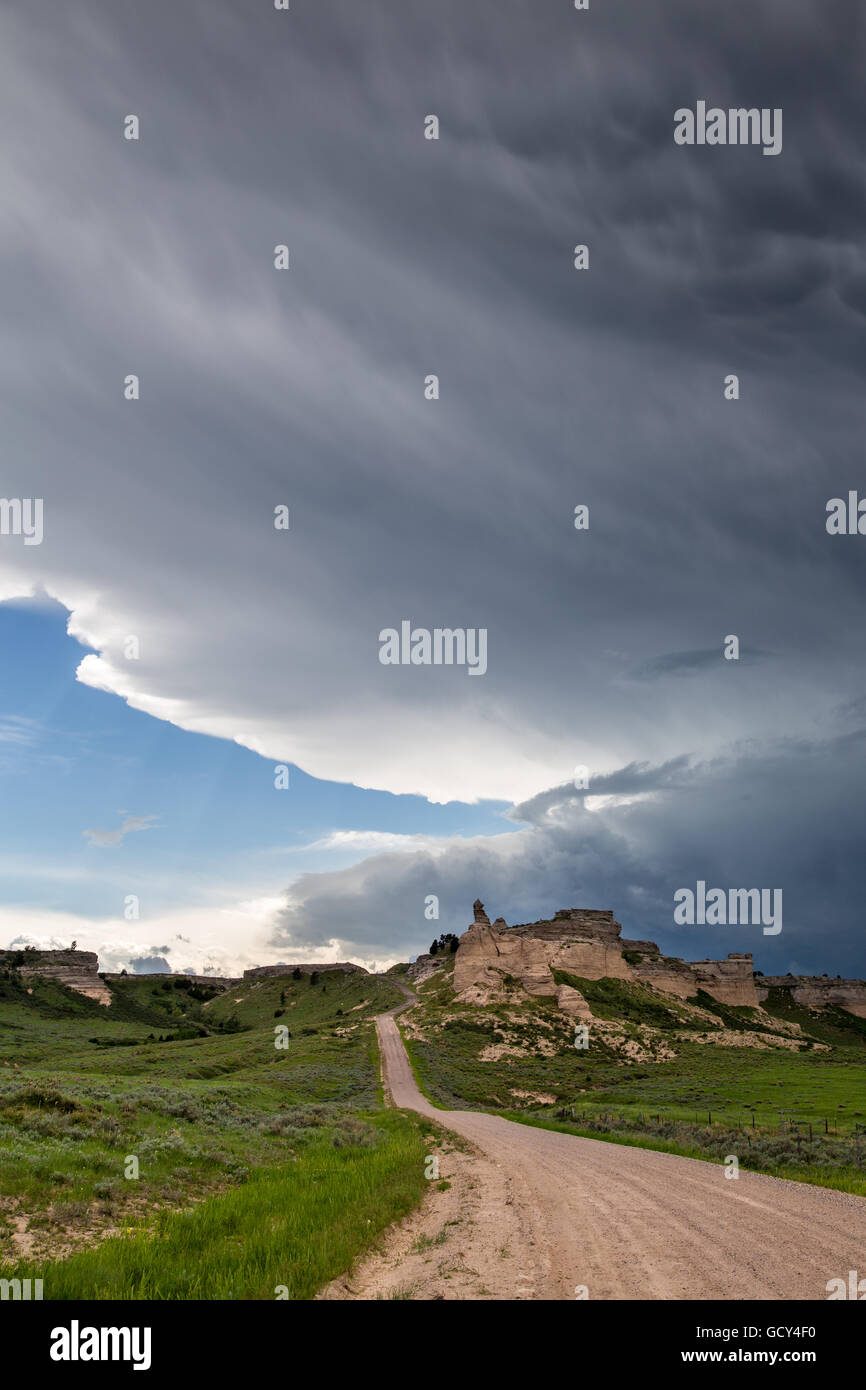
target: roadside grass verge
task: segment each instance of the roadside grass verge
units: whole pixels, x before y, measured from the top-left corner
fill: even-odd
[[[398,1028],[409,1062],[412,1075],[419,1090],[428,1102],[436,1109],[445,1112],[449,1109],[460,1108],[459,1105],[446,1106],[431,1094],[419,1070],[418,1061],[414,1051],[413,1040],[407,1036],[397,1023]]]
[[[6,1278],[42,1278],[47,1300],[238,1300],[311,1299],[319,1288],[348,1268],[381,1231],[415,1207],[425,1193],[423,1122],[393,1110],[376,1110],[359,1117],[354,1133],[323,1136],[307,1145],[297,1158],[277,1169],[256,1168],[241,1186],[182,1212],[163,1211],[133,1235],[108,1237],[99,1246],[54,1262],[23,1260],[3,1271]]]

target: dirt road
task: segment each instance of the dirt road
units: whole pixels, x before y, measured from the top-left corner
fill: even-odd
[[[856,1270],[866,1277],[866,1199],[745,1171],[728,1180],[721,1165],[532,1128],[479,1112],[437,1110],[418,1091],[393,1014],[412,1004],[411,998],[401,1008],[376,1019],[386,1088],[395,1106],[421,1112],[478,1147],[484,1169],[493,1164],[508,1194],[498,1212],[487,1207],[458,1237],[467,1265],[489,1271],[490,1222],[518,1243],[519,1279],[508,1293],[502,1281],[487,1278],[484,1296],[547,1299],[827,1299],[827,1282]],[[473,1296],[446,1292],[420,1296]],[[367,1287],[376,1273],[367,1270]]]

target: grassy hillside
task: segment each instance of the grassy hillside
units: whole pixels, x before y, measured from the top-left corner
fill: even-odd
[[[455,1002],[450,969],[418,987],[420,1005],[400,1020],[419,1083],[435,1103],[447,1108],[480,1108],[581,1133],[723,1160],[727,1153],[736,1153],[742,1165],[866,1193],[866,1023],[840,1009],[810,1010],[792,1005],[785,990],[773,990],[762,1010],[720,1005],[704,992],[684,1002],[639,985],[612,979],[592,981],[559,974],[556,980],[581,990],[594,1015],[587,1051],[575,1048],[575,1024],[557,1009],[554,1000],[529,997],[515,982],[485,1007]]]
[[[292,1297],[308,1297],[312,1279],[338,1274],[371,1237],[421,1197],[425,1148],[415,1121],[382,1110],[372,1015],[403,998],[392,983],[365,975],[323,974],[315,985],[285,976],[243,983],[224,996],[180,982],[127,978],[112,985],[113,1002],[109,1009],[52,982],[0,974],[0,1258],[45,1281],[45,1297],[274,1297],[274,1285],[286,1285]],[[288,1029],[287,1048],[274,1047],[277,1027]],[[206,1251],[217,1252],[226,1243],[220,1274]],[[159,1267],[162,1291],[152,1292]],[[237,1232],[247,1230],[250,1240],[238,1243]],[[264,1209],[271,1217],[259,1230]]]
[[[236,1018],[243,1027],[272,1025],[280,1020],[293,1032],[306,1027],[322,1028],[344,1026],[353,1021],[370,1018],[404,1000],[400,990],[390,981],[366,974],[327,972],[319,975],[315,985],[310,984],[311,976],[302,976],[298,981],[290,976],[268,977],[256,980],[246,980],[204,1006],[203,1016],[208,1023],[216,1024]],[[276,1016],[279,1010],[284,1010],[281,1020]]]

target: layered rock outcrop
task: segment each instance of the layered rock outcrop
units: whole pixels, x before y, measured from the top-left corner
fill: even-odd
[[[448,956],[438,954],[422,953],[408,967],[406,971],[406,978],[420,984],[443,968]]]
[[[866,1018],[866,980],[832,978],[827,976],[809,977],[788,975],[780,977],[760,976],[755,981],[758,998],[762,1002],[768,997],[769,987],[787,989],[794,1003],[804,1007],[815,1008],[835,1006],[862,1018]]]
[[[110,991],[98,973],[98,958],[96,953],[69,949],[65,950],[0,951],[0,968],[14,968],[25,978],[44,978],[53,980],[86,996],[105,1006],[111,1005],[112,996]]]
[[[754,1007],[760,1003],[754,984],[752,954],[730,953],[726,959],[686,962],[676,958],[648,955],[636,961],[632,967],[634,980],[683,999],[694,996],[701,989],[723,1004]]]
[[[586,979],[612,978],[644,984],[684,999],[696,995],[700,988],[722,1003],[757,1006],[759,1002],[754,983],[752,955],[733,952],[724,960],[689,963],[661,955],[655,943],[621,938],[621,926],[608,910],[568,909],[557,912],[552,919],[508,927],[500,917],[492,925],[479,899],[474,903],[474,921],[460,939],[455,961],[454,987],[457,994],[478,999],[483,993],[500,989],[512,980],[532,995],[555,998],[561,1008],[575,1018],[589,1012],[580,992],[555,982],[554,972],[558,970]]]
[[[506,976],[514,977],[529,994],[555,997],[558,990],[551,971],[558,968],[586,978],[631,978],[632,973],[623,956],[619,939],[620,925],[614,921],[612,912],[558,912],[553,920],[508,928],[501,918],[492,926],[480,901],[475,901],[475,921],[461,938],[455,959],[454,988],[458,994],[468,987],[500,988]]]

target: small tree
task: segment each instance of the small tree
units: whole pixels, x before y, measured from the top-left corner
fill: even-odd
[[[302,976],[301,968],[297,965],[292,972],[292,978],[296,980],[300,980]]]
[[[433,955],[437,954],[439,947],[437,940],[434,939],[430,947],[429,954]]]
[[[456,953],[459,947],[459,941],[456,936],[452,936],[450,944],[450,949],[451,953]]]

